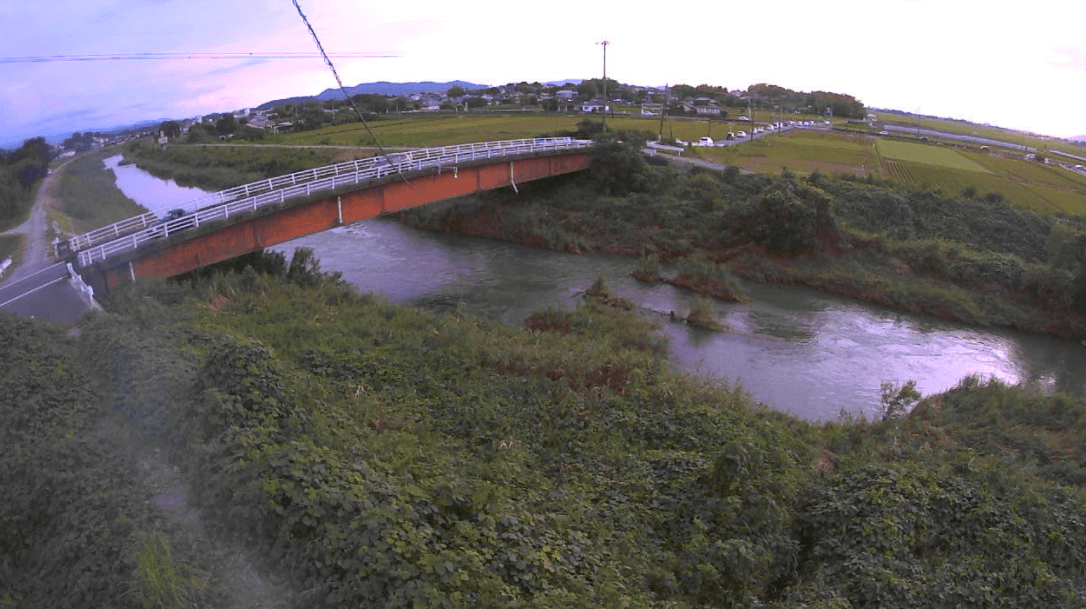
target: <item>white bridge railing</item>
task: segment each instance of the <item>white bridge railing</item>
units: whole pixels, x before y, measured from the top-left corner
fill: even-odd
[[[227,219],[233,215],[254,211],[264,206],[282,203],[287,200],[387,176],[470,161],[548,151],[588,148],[593,142],[566,137],[498,141],[422,149],[347,162],[277,177],[205,195],[190,201],[180,207],[186,215],[160,222],[152,211],[73,238],[68,241],[73,252],[78,252],[78,266],[83,267],[117,254],[139,248],[143,244],[204,223]]]

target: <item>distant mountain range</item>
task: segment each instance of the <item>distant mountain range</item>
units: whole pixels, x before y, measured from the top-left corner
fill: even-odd
[[[394,96],[428,92],[442,93],[457,85],[469,90],[490,88],[490,85],[472,83],[464,81],[458,80],[440,83],[431,81],[402,83],[396,83],[384,81],[360,84],[352,87],[345,88],[349,95],[370,94],[389,95]],[[288,103],[303,103],[314,101],[338,100],[343,99],[343,93],[338,89],[329,88],[314,96],[298,96],[270,101],[258,106],[256,110],[266,110]]]
[[[430,81],[405,83],[395,83],[382,81],[371,83],[364,83],[345,89],[350,95],[367,94],[392,95],[406,95],[429,92],[438,93],[444,93],[450,88],[458,85],[466,90],[483,89],[489,88],[491,85],[469,83],[464,81],[457,80],[449,82],[439,83]],[[342,99],[342,92],[338,89],[327,89],[316,96],[318,100],[323,101],[334,99]]]
[[[1080,135],[1078,136],[1074,136],[1070,138],[1072,141],[1085,142],[1086,142],[1086,135]]]

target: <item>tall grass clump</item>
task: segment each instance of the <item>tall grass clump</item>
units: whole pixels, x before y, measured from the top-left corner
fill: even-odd
[[[690,289],[701,294],[708,295],[719,300],[732,301],[743,301],[745,294],[738,280],[728,269],[725,265],[695,259],[685,258],[678,262],[676,273],[668,282],[673,285]]]
[[[657,254],[651,254],[641,259],[631,274],[635,278],[641,281],[649,283],[654,283],[662,279],[662,268]]]
[[[207,575],[177,561],[168,542],[159,535],[150,533],[140,534],[137,544],[135,563],[131,592],[140,599],[144,607],[152,607],[158,609],[185,609],[198,605],[209,585]]]
[[[723,324],[717,319],[716,314],[713,308],[713,300],[700,295],[692,297],[689,311],[686,318],[688,324],[712,330],[718,331],[724,328]]]

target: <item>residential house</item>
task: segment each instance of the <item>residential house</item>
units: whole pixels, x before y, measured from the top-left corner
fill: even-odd
[[[593,113],[609,111],[609,107],[604,106],[602,100],[597,100],[595,99],[582,102],[580,106],[580,111],[584,113]]]
[[[647,102],[641,104],[641,115],[646,116],[659,116],[663,111],[663,104]]]
[[[265,129],[271,128],[275,123],[267,117],[263,115],[256,115],[249,119],[248,125],[254,127],[258,128]]]

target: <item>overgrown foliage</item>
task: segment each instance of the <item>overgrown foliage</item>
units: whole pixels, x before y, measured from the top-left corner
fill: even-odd
[[[50,149],[42,136],[25,140],[21,147],[12,151],[0,150],[0,230],[13,226],[25,220],[33,203],[33,186],[47,175],[50,157]]]
[[[435,315],[357,295],[303,251],[288,263],[280,254],[262,255],[173,284],[149,283],[113,293],[109,313],[86,318],[79,338],[0,316],[3,391],[14,399],[0,404],[1,481],[9,501],[0,507],[0,599],[30,606],[231,606],[218,573],[201,568],[138,515],[149,503],[132,490],[130,468],[94,438],[103,403],[142,438],[157,438],[185,473],[192,499],[219,540],[239,540],[269,559],[266,568],[289,579],[289,606],[752,607],[1083,606],[1086,587],[1086,471],[1077,449],[1086,439],[1086,402],[972,379],[946,394],[928,397],[906,414],[915,397],[909,386],[886,388],[887,417],[815,426],[758,407],[740,390],[699,385],[670,371],[652,325],[633,312],[606,305],[607,285],[594,285],[588,302],[572,311],[539,311],[520,330],[457,315]]]
[[[510,240],[563,251],[598,251],[657,259],[661,264],[698,256],[710,264],[725,264],[735,274],[752,280],[797,283],[898,308],[976,324],[1006,326],[1067,337],[1086,338],[1086,221],[1079,217],[1042,216],[1016,209],[998,197],[948,197],[929,190],[900,191],[888,186],[813,175],[804,180],[786,172],[780,176],[694,170],[687,172],[646,164],[634,147],[601,139],[590,175],[557,180],[523,189],[520,196],[500,191],[402,213],[406,222],[420,228]],[[653,275],[651,266],[645,266],[642,275]]]
[[[134,534],[147,498],[139,494],[132,483],[130,468],[96,427],[104,412],[92,379],[73,355],[72,342],[62,331],[0,313],[0,396],[0,485],[5,499],[0,504],[0,605],[30,607],[141,606],[138,597],[126,595],[133,566],[128,539]]]

